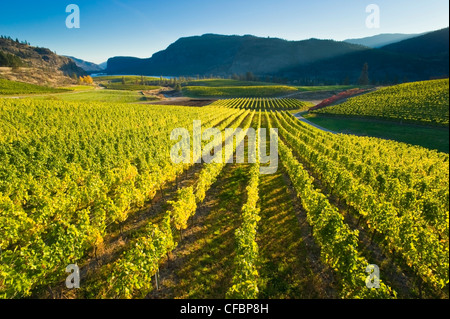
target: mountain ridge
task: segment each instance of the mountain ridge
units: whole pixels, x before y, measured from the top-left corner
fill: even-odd
[[[85,71],[90,73],[103,71],[105,68],[100,64],[98,64],[81,59],[71,56],[65,56],[73,60],[77,66]]]
[[[297,41],[289,41],[277,38],[263,38],[249,35],[248,36],[205,34],[200,36],[186,37],[180,38],[165,49],[154,54],[149,58],[143,59],[131,57],[114,57],[109,59],[106,73],[111,74],[159,75],[182,76],[208,76],[212,75],[227,77],[251,72],[258,76],[277,78],[283,78],[288,81],[296,81],[304,84],[349,82],[354,83],[358,80],[362,67],[366,62],[370,66],[372,82],[376,83],[412,80],[424,80],[436,77],[448,76],[448,63],[443,59],[447,54],[441,53],[433,59],[392,49],[388,46],[377,49],[341,41],[312,39]],[[402,41],[408,41],[418,38],[418,42],[434,38],[439,39],[448,35],[448,28]],[[448,57],[448,46],[446,50]]]
[[[107,73],[116,73],[145,72],[149,74],[158,74],[162,72],[172,75],[186,75],[207,74],[228,75],[234,73],[243,73],[250,71],[256,74],[264,74],[275,73],[281,69],[304,63],[310,63],[321,59],[344,54],[359,50],[364,50],[363,46],[328,40],[311,39],[298,41],[291,41],[275,38],[261,38],[249,35],[241,36],[234,35],[230,36],[211,34],[203,34],[205,35],[180,38],[165,49],[154,54],[150,58],[144,59],[129,57],[113,57],[108,60]],[[124,64],[130,65],[124,70]]]
[[[342,42],[344,42],[363,45],[372,48],[380,48],[384,46],[402,41],[408,39],[413,38],[427,33],[414,34],[392,33],[386,33],[380,34],[373,36],[368,37],[358,38],[347,39]]]

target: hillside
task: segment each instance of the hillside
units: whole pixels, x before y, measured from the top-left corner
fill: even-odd
[[[127,57],[117,57],[109,59],[107,71],[110,74],[133,74],[156,75],[160,74],[169,75],[184,75],[189,76],[214,74],[225,76],[235,74],[244,74],[249,71],[259,75],[266,74],[273,74],[282,69],[313,62],[354,52],[364,50],[362,46],[328,40],[321,40],[313,39],[301,41],[289,41],[273,38],[260,38],[248,35],[244,36],[230,36],[207,34],[202,36],[189,37],[180,39],[163,51],[156,53],[149,59],[142,59]]]
[[[0,38],[0,52],[5,56],[15,57],[16,65],[0,64],[0,76],[9,80],[26,82],[35,84],[48,85],[59,85],[72,83],[75,81],[69,77],[74,76],[84,75],[85,71],[80,68],[69,58],[58,55],[47,48],[33,47],[26,43],[22,43],[8,38]]]
[[[248,35],[244,36],[228,36],[209,34],[193,37],[181,38],[166,49],[154,54],[151,58],[143,59],[128,57],[115,57],[108,60],[107,74],[131,74],[185,76],[208,76],[213,75],[228,76],[250,72],[260,76],[291,80],[306,85],[316,84],[357,83],[363,63],[369,63],[371,80],[375,83],[392,83],[425,80],[435,77],[448,77],[448,46],[439,44],[440,38],[431,34],[404,41],[414,41],[418,46],[427,44],[429,53],[435,58],[431,59],[427,56],[419,56],[405,50],[394,50],[387,47],[380,49],[373,49],[359,45],[329,40],[312,39],[301,41],[289,41],[272,38],[260,38]],[[434,41],[438,41],[437,45],[429,45]]]
[[[417,56],[419,57],[432,58],[440,58],[448,60],[449,54],[449,28],[445,28],[421,36],[405,40],[392,44],[383,47],[382,49],[386,51]]]
[[[90,62],[80,59],[70,56],[66,56],[69,58],[74,61],[77,66],[87,72],[99,72],[104,70],[104,66],[100,65]]]
[[[448,127],[449,123],[449,79],[437,80],[411,83],[407,83],[381,89],[377,91],[356,97],[352,98],[341,104],[328,107],[315,112],[322,114],[360,117],[379,118],[392,120],[400,122],[409,122],[423,124],[429,124]]]
[[[292,79],[297,79],[306,84],[319,84],[323,83],[328,84],[340,83],[345,84],[357,84],[364,63],[368,63],[369,67],[369,79],[371,84],[379,85],[377,84],[385,85],[396,84],[404,82],[428,80],[432,78],[443,78],[448,77],[449,71],[449,67],[448,59],[444,58],[432,59],[385,51],[381,49],[373,49],[367,48],[366,50],[345,55],[309,64],[283,70],[276,75],[280,77]]]
[[[34,94],[57,93],[66,92],[70,90],[61,88],[54,88],[29,84],[30,83],[15,82],[4,79],[0,79],[0,95],[11,95]]]
[[[344,42],[361,45],[366,46],[372,48],[380,48],[384,46],[402,41],[408,39],[420,36],[420,34],[408,34],[395,33],[391,34],[381,34],[369,37],[350,39],[344,40]]]

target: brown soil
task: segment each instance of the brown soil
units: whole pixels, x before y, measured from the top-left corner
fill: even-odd
[[[0,78],[3,78],[12,81],[24,82],[38,85],[51,86],[53,87],[77,84],[77,81],[69,77],[64,75],[63,72],[54,70],[48,71],[44,71],[40,69],[31,67],[27,68],[21,68],[13,69],[9,67],[0,67]]]

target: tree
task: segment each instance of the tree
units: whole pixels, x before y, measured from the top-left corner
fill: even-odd
[[[344,80],[343,83],[343,85],[349,85],[350,83],[350,77],[347,75]]]
[[[245,77],[246,81],[254,81],[255,78],[252,72],[247,72]]]
[[[365,63],[361,72],[360,79],[359,77],[358,84],[361,85],[369,85],[370,81],[369,80],[369,74],[368,69],[369,71],[368,63]]]
[[[82,83],[89,84],[93,84],[94,82],[91,76],[90,77],[89,75],[84,77],[80,76],[78,80],[79,84],[84,84]]]

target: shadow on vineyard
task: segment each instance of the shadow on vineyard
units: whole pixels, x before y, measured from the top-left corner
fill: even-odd
[[[179,175],[174,182],[169,183],[159,190],[159,191],[146,208],[138,210],[129,214],[129,218],[125,221],[120,230],[118,225],[111,225],[100,249],[90,252],[90,258],[80,264],[80,278],[83,284],[80,290],[73,290],[67,293],[65,282],[53,287],[47,287],[45,292],[40,293],[38,292],[35,297],[42,298],[56,298],[60,299],[73,298],[94,298],[98,295],[105,278],[108,267],[124,253],[129,248],[130,240],[137,238],[141,235],[142,229],[150,222],[156,223],[161,222],[164,210],[169,208],[168,201],[173,200],[176,195],[176,190],[185,187],[190,187],[196,180],[203,165],[195,165]]]
[[[240,209],[244,200],[243,193],[247,179],[246,175],[247,169],[238,165],[226,165],[218,180],[207,193],[204,203],[199,206],[195,215],[190,223],[190,227],[183,233],[183,237],[178,246],[171,254],[168,260],[162,264],[160,272],[162,289],[153,291],[148,298],[179,298],[200,299],[205,298],[210,299],[225,298],[226,293],[229,288],[233,270],[233,259],[235,246],[234,233],[240,222]]]
[[[260,298],[293,299],[335,298],[337,295],[333,287],[332,276],[329,269],[325,269],[320,260],[319,249],[312,239],[310,229],[305,220],[302,209],[296,201],[295,193],[286,183],[286,177],[281,170],[275,174],[261,177],[261,218],[258,240],[261,254],[260,277]]]

